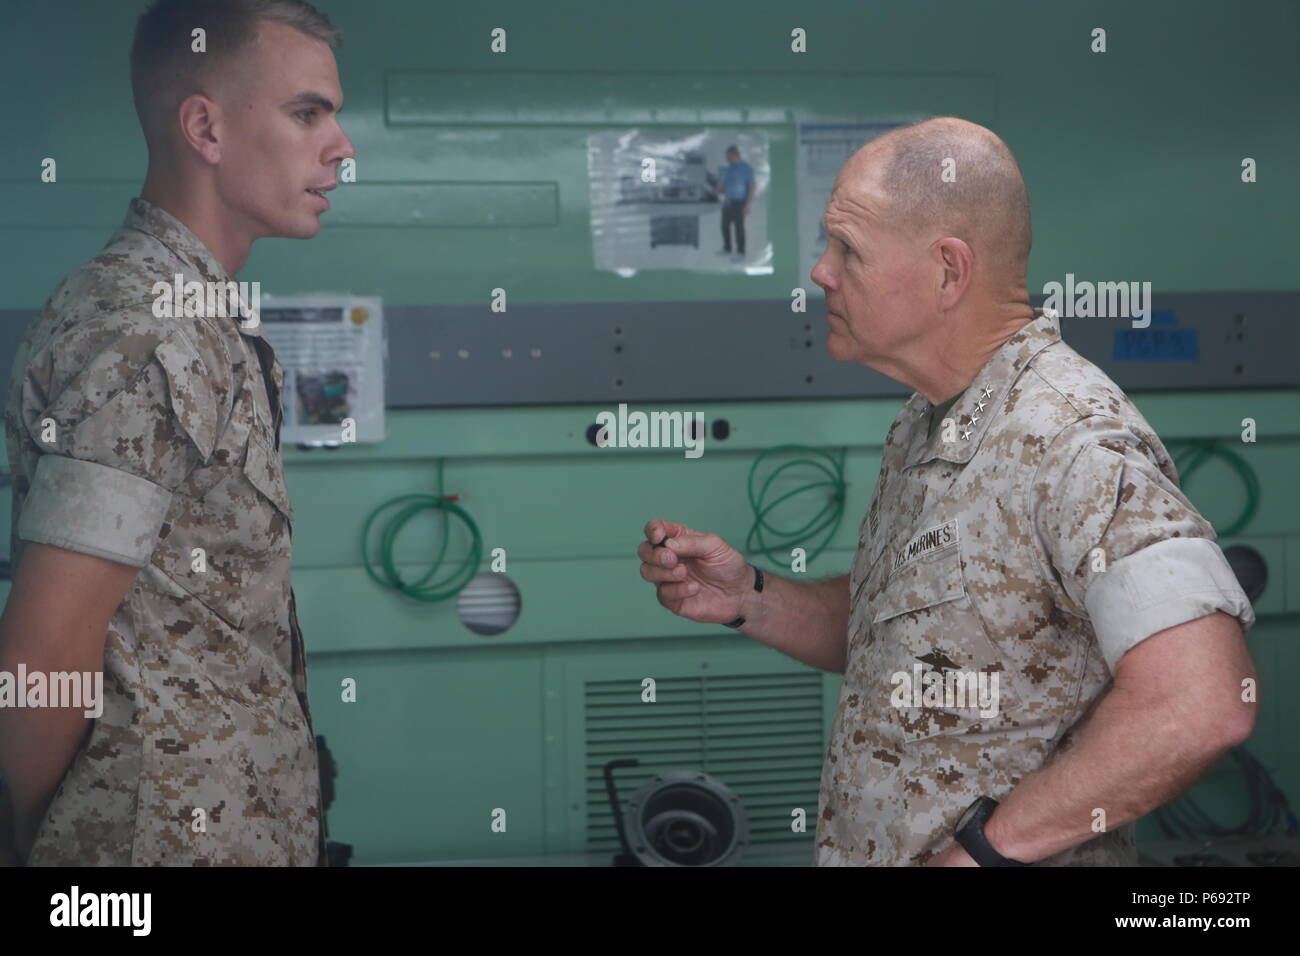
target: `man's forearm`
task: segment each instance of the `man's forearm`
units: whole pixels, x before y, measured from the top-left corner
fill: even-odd
[[[73,759],[90,723],[82,707],[0,707],[0,774],[4,777],[12,804],[15,841],[21,854],[25,854],[60,781]],[[92,669],[80,661],[72,662],[28,658],[25,662],[28,674]],[[3,653],[7,637],[5,625],[0,622],[0,670],[16,675],[19,661],[10,653]],[[102,668],[102,661],[92,662],[94,671]],[[15,691],[25,695],[28,688],[20,687]]]
[[[43,672],[47,677],[57,673],[91,674],[103,671],[105,644],[109,621],[140,569],[93,556],[33,542],[25,542],[0,622],[0,668],[15,674],[22,663],[30,674]],[[25,853],[56,789],[73,760],[89,726],[84,698],[80,707],[0,708],[0,771],[11,790],[19,850]],[[26,695],[28,688],[19,687],[17,692]]]
[[[845,665],[849,604],[849,575],[829,579],[805,582],[765,574],[764,591],[749,594],[740,611],[747,621],[740,629],[754,639],[815,668],[836,673],[843,673]]]
[[[1141,817],[1183,792],[1240,741],[1220,725],[1189,722],[1186,710],[1173,705],[1153,709],[1149,701],[1116,687],[1107,693],[1079,729],[1072,745],[1041,770],[1023,779],[993,813],[984,827],[988,841],[1001,855],[1024,862],[1039,861],[1097,836],[1102,825],[1107,832]],[[1099,821],[1097,810],[1104,812],[1104,820]]]

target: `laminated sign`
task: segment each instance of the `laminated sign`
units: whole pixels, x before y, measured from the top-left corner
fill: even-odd
[[[365,297],[312,295],[291,297],[263,296],[260,317],[263,334],[273,347],[284,372],[282,442],[295,444],[324,445],[382,441],[385,436],[384,379],[386,352],[382,299]]]

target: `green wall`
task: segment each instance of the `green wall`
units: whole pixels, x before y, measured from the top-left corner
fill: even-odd
[[[711,5],[499,2],[486,11],[442,3],[321,2],[347,37],[339,61],[360,182],[342,188],[315,241],[262,240],[244,271],[271,292],[338,291],[383,295],[389,305],[485,303],[492,287],[507,286],[512,302],[598,302],[784,298],[809,278],[794,271],[793,110],[869,116],[951,112],[991,125],[1017,153],[1030,190],[1036,233],[1029,288],[1066,274],[1148,279],[1158,291],[1295,290],[1299,70],[1296,3],[848,3]],[[755,454],[786,441],[848,450],[849,498],[834,546],[808,569],[817,577],[846,571],[898,399],[691,405],[732,422],[738,436],[693,462],[674,452],[597,457],[582,435],[599,407],[394,411],[383,446],[285,455],[295,507],[295,582],[310,654],[313,713],[341,768],[331,836],[355,845],[357,863],[582,851],[585,792],[574,783],[582,745],[561,673],[601,662],[639,674],[646,668],[803,669],[732,632],[679,620],[657,605],[632,553],[647,518],[663,515],[742,543],[750,522],[744,479]],[[146,158],[130,102],[126,60],[136,3],[71,0],[42,4],[0,2],[5,142],[0,152],[0,309],[37,309],[61,276],[100,248],[141,182]],[[643,272],[629,279],[591,270],[585,138],[602,122],[565,123],[564,103],[594,86],[606,90],[612,129],[640,109],[706,106],[713,126],[761,126],[770,138],[774,185],[767,199],[777,270],[763,277]],[[1132,396],[1163,438],[1237,438],[1243,416],[1259,421],[1260,443],[1240,447],[1261,478],[1263,505],[1244,537],[1269,558],[1271,578],[1249,643],[1264,680],[1259,724],[1250,745],[1292,797],[1300,794],[1296,704],[1276,691],[1299,664],[1300,514],[1293,492],[1300,431],[1300,390],[1145,394]],[[359,566],[358,537],[366,512],[394,494],[433,490],[438,457],[489,547],[505,547],[524,603],[520,623],[502,636],[482,639],[459,624],[452,604],[412,605],[372,585]],[[483,192],[521,183],[553,185],[558,199],[553,219],[516,227],[459,224]],[[423,79],[461,110],[460,123],[388,125],[390,71],[430,71]],[[1212,461],[1195,476],[1188,495],[1221,528],[1232,521],[1244,499],[1231,471]],[[415,227],[384,223],[400,189],[435,188],[446,219]],[[1211,813],[1234,822],[1245,814],[1240,782],[1227,763],[1195,790]],[[684,103],[655,92],[671,78],[690,81],[699,102]],[[425,552],[415,528],[403,539],[401,559],[418,564]],[[508,833],[490,833],[487,814],[498,805],[510,808]],[[59,184],[39,184],[40,160],[58,158]],[[488,52],[489,30],[507,28],[509,54]],[[807,29],[809,54],[789,53],[791,28]],[[1089,32],[1106,27],[1109,53],[1089,53]],[[339,702],[341,678],[358,679],[358,702]],[[1240,183],[1243,156],[1258,160],[1259,182]],[[837,680],[825,677],[823,718],[829,723]]]

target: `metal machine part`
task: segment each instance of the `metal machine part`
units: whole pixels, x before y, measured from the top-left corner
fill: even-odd
[[[749,843],[748,821],[741,799],[721,781],[703,772],[685,770],[662,773],[645,782],[621,810],[613,777],[613,769],[639,765],[635,759],[608,762],[605,767],[606,787],[623,851],[614,861],[615,865],[670,866],[735,866]]]

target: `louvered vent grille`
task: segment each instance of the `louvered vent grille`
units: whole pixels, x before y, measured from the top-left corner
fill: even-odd
[[[587,852],[615,852],[618,842],[601,772],[606,761],[636,757],[641,765],[614,772],[624,804],[641,784],[659,772],[698,769],[717,777],[741,798],[749,821],[752,845],[770,845],[810,839],[815,829],[820,776],[824,754],[822,676],[813,674],[718,675],[656,679],[656,703],[642,703],[638,690],[641,678],[585,682]],[[807,834],[791,832],[791,811],[798,806],[807,811]]]

